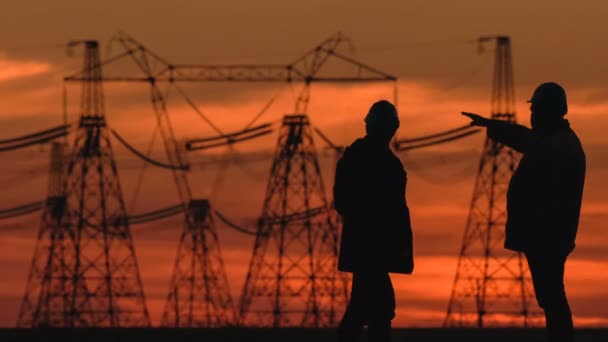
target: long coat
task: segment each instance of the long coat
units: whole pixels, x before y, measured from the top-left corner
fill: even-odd
[[[537,253],[565,255],[569,253],[575,248],[586,169],[586,158],[580,141],[567,120],[562,120],[540,131],[534,131],[523,126],[493,119],[488,127],[488,135],[494,140],[504,144],[524,154],[510,181],[507,196],[507,214],[505,248],[526,253]]]
[[[337,211],[342,217],[343,227],[340,244],[339,271],[352,272],[370,270],[410,274],[413,270],[413,244],[409,210],[406,203],[405,194],[407,176],[401,162],[388,147],[374,146],[366,137],[357,140],[345,150],[337,165],[334,187],[334,204]]]

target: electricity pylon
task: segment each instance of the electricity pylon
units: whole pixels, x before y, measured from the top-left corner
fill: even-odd
[[[506,211],[506,194],[509,182],[519,159],[518,153],[503,145],[487,137],[483,149],[466,227],[460,252],[458,264],[444,325],[449,327],[530,326],[538,323],[540,313],[531,308],[534,301],[534,293],[528,268],[523,255],[503,248],[505,235]],[[492,118],[512,122],[516,122],[511,49],[509,36],[481,37],[479,42],[496,41],[495,61],[492,92]]]
[[[80,117],[79,124],[65,173],[62,178],[61,162],[53,161],[51,167],[50,193],[44,213],[29,277],[18,320],[18,327],[116,327],[149,326],[150,322],[121,188],[106,124],[102,83],[102,74],[97,41],[84,41],[85,48]],[[57,178],[62,186],[57,187]]]
[[[290,326],[323,327],[334,326],[347,300],[347,287],[346,278],[337,272],[338,228],[327,198],[313,140],[313,134],[307,115],[286,115],[283,120],[266,194],[262,215],[260,219],[252,257],[239,308],[239,325],[282,327]]]

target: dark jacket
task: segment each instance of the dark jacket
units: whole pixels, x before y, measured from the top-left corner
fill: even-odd
[[[401,162],[388,147],[380,148],[371,144],[365,137],[357,140],[347,148],[337,165],[334,187],[334,206],[343,219],[343,228],[340,243],[339,270],[349,272],[373,269],[378,271],[400,273],[413,273],[413,257],[412,234],[409,211],[405,201],[406,173]]]
[[[504,144],[523,154],[518,166],[511,179],[507,195],[507,214],[505,248],[528,253],[567,254],[574,249],[579,220],[586,166],[585,154],[579,139],[566,120],[562,120],[541,131],[534,131],[523,126],[502,121],[493,120],[488,128],[488,135],[494,140]]]

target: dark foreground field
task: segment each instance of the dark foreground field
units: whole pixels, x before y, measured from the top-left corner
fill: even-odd
[[[106,342],[115,341],[153,341],[186,342],[193,341],[216,342],[241,342],[252,341],[266,342],[326,342],[335,341],[335,331],[326,329],[202,329],[84,329],[66,330],[62,329],[46,330],[30,330],[4,329],[0,330],[0,341],[4,342],[15,341],[55,341],[59,342],[72,341],[102,341]],[[441,342],[446,341],[469,342],[485,341],[492,342],[544,342],[543,330],[532,329],[394,329],[393,342]],[[608,342],[608,329],[586,329],[576,331],[576,342]]]

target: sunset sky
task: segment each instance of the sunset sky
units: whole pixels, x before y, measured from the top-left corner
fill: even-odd
[[[68,55],[64,44],[73,39],[99,39],[102,58],[121,52],[118,44],[108,45],[111,36],[122,29],[168,60],[179,64],[288,63],[339,30],[353,39],[353,50],[345,46],[339,51],[398,77],[398,108],[402,123],[398,137],[412,137],[465,125],[467,120],[458,114],[464,110],[489,115],[494,45],[487,45],[481,54],[475,41],[481,35],[507,35],[511,36],[518,121],[529,126],[529,111],[526,102],[537,84],[555,80],[567,89],[569,104],[568,118],[584,145],[587,156],[587,175],[577,248],[566,265],[566,286],[577,325],[608,325],[608,252],[608,193],[608,84],[608,47],[605,43],[608,35],[608,3],[600,0],[563,1],[411,0],[407,1],[311,0],[307,1],[233,0],[119,1],[43,0],[37,1],[7,1],[0,8],[0,140],[61,124],[63,77],[79,69],[83,60],[80,48]],[[396,326],[440,326],[446,310],[484,136],[479,135],[454,143],[401,155],[409,176],[407,199],[412,213],[417,267],[413,276],[393,276],[398,302]],[[241,129],[278,92],[278,100],[259,122],[274,122],[293,110],[294,92],[300,88],[277,84],[207,84],[183,86],[211,120],[226,132]],[[363,118],[371,103],[381,98],[393,100],[393,84],[313,85],[309,112],[311,120],[338,144],[346,145],[364,133]],[[271,159],[231,167],[223,184],[213,191],[218,167],[194,170],[189,178],[196,197],[211,197],[213,206],[241,225],[252,226],[260,213]],[[40,215],[32,215],[0,223],[0,326],[14,326],[34,249]],[[159,322],[181,227],[178,216],[133,229],[140,270],[153,322]],[[0,209],[45,198],[49,147],[38,147],[0,154],[0,187],[4,188]],[[116,84],[105,86],[108,124],[139,149],[145,151],[156,123],[145,84]],[[132,214],[177,203],[177,196],[168,171],[147,168],[139,196],[133,199],[141,163],[113,140],[125,201]],[[233,297],[239,297],[254,240],[219,225],[219,233]],[[181,138],[215,134],[173,91],[168,104],[176,133]],[[276,134],[236,148],[240,153],[274,149]],[[68,84],[69,121],[76,122],[79,87]],[[326,188],[332,187],[332,157],[321,158]],[[162,147],[157,137],[153,155],[163,160]],[[190,160],[205,157],[195,153]],[[175,229],[158,230],[174,224]],[[326,147],[317,139],[317,148]],[[10,228],[20,222],[23,228]]]

